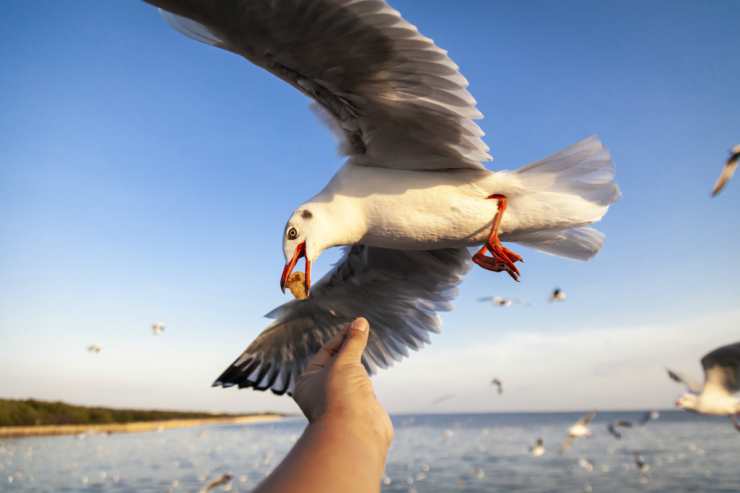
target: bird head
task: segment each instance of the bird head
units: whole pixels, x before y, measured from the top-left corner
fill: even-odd
[[[689,411],[695,410],[697,406],[697,395],[690,393],[685,393],[679,397],[675,403],[676,407]]]
[[[311,278],[311,264],[319,255],[324,250],[318,240],[323,236],[317,231],[319,219],[311,209],[301,207],[292,214],[285,227],[283,239],[283,249],[286,261],[282,274],[280,283],[281,291],[285,291],[286,284],[297,263],[302,257],[305,261],[305,274],[304,278],[305,294],[309,293]]]

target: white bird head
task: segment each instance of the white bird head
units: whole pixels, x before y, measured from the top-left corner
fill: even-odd
[[[692,393],[685,393],[679,397],[675,403],[676,407],[689,411],[693,411],[697,409],[698,403],[698,399],[696,395]]]
[[[282,274],[280,284],[281,289],[284,293],[288,279],[300,258],[305,258],[305,292],[309,294],[310,284],[311,264],[325,248],[319,240],[325,236],[320,229],[322,221],[315,210],[302,206],[292,214],[285,227],[283,239],[283,249],[286,261]]]

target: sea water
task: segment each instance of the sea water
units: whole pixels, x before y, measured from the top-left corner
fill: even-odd
[[[706,418],[678,412],[663,412],[658,420],[630,429],[620,429],[624,436],[620,441],[608,434],[605,426],[614,419],[638,420],[641,413],[599,413],[592,423],[593,437],[576,441],[571,449],[561,455],[558,450],[568,428],[581,416],[573,413],[408,415],[394,416],[395,436],[382,485],[383,492],[629,492],[740,492],[740,436],[727,419]],[[280,462],[305,427],[305,419],[293,418],[278,422],[248,425],[216,425],[159,432],[0,439],[0,492],[197,492],[211,480],[229,472],[234,478],[225,490],[242,492],[249,491]],[[538,437],[543,437],[547,451],[543,457],[532,457],[527,450]],[[640,474],[634,461],[635,451],[650,465],[648,473]]]

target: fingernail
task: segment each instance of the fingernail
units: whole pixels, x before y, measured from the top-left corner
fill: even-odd
[[[351,326],[352,330],[359,332],[365,332],[368,328],[368,323],[366,319],[361,317],[359,318],[358,318],[353,321]]]

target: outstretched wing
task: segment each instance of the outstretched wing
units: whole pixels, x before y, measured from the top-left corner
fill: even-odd
[[[449,56],[382,0],[145,0],[163,9],[166,20],[177,30],[194,39],[238,54],[286,81],[317,102],[315,109],[341,140],[340,151],[361,164],[408,169],[484,168],[481,163],[491,159],[481,130],[473,121],[482,117],[467,89],[468,83]]]
[[[588,426],[591,422],[597,413],[595,412],[597,411],[592,411],[579,419],[576,424],[579,425]]]
[[[734,393],[740,391],[740,342],[721,347],[709,353],[701,359],[701,363],[704,369],[705,375],[705,388],[708,390],[713,389],[725,393]]]
[[[355,245],[348,250],[342,260],[312,288],[311,295],[303,300],[293,300],[272,311],[268,316],[277,319],[262,332],[215,382],[214,386],[230,387],[235,385],[263,390],[270,389],[277,394],[292,393],[296,379],[304,369],[308,359],[314,354],[338,331],[358,316],[366,316],[370,325],[370,336],[363,358],[364,366],[372,373],[377,368],[385,368],[408,354],[408,349],[417,350],[429,341],[429,332],[440,332],[441,322],[435,312],[449,310],[459,284],[469,268],[469,256],[466,249],[445,249],[429,251],[403,251]]]
[[[697,394],[702,391],[702,385],[695,382],[686,377],[682,374],[670,369],[666,368],[667,373],[669,377],[674,381],[685,385],[689,391]]]

